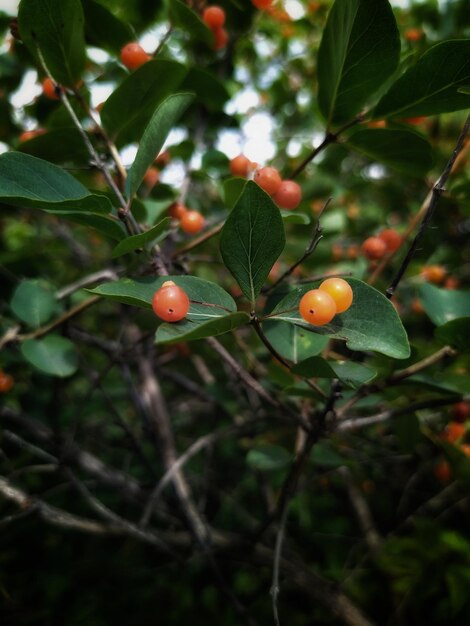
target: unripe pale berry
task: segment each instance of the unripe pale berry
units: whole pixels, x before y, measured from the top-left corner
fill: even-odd
[[[290,210],[297,208],[301,201],[302,197],[302,192],[300,186],[295,181],[287,180],[283,180],[276,193],[274,194],[273,199],[280,208]]]
[[[353,292],[351,287],[348,282],[341,278],[332,277],[332,278],[327,279],[320,284],[319,289],[329,294],[333,299],[336,305],[336,312],[341,313],[350,308],[353,300]]]
[[[301,299],[299,305],[299,310],[300,314],[304,320],[311,324],[318,326],[326,324],[332,320],[337,311],[336,305],[332,297],[325,291],[318,289],[307,291]]]
[[[282,180],[278,171],[276,168],[267,166],[257,170],[254,176],[254,181],[267,193],[272,196],[277,193],[280,187]]]
[[[167,322],[176,322],[181,320],[185,317],[189,310],[190,306],[189,298],[184,290],[172,281],[165,281],[160,288],[155,293],[152,300],[152,307],[155,314],[161,319]]]
[[[121,61],[125,67],[131,70],[137,69],[150,60],[151,58],[143,49],[137,42],[130,42],[124,46],[121,50],[120,55]]]

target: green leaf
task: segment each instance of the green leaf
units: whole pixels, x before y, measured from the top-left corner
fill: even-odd
[[[107,197],[92,194],[79,182],[64,170],[57,166],[27,154],[16,152],[9,152],[0,155],[0,197],[5,203],[17,206],[39,208],[51,212],[57,212],[71,210],[86,210],[105,214],[113,209]]]
[[[435,329],[435,335],[443,342],[452,346],[460,352],[470,352],[470,317],[466,316],[450,321]]]
[[[268,195],[255,182],[249,181],[246,185],[236,205],[227,219],[222,232],[220,243],[220,249],[224,263],[237,281],[243,293],[253,304],[267,278],[272,266],[283,250],[285,243],[284,229],[279,210]]]
[[[147,231],[137,235],[127,237],[120,242],[112,251],[112,257],[116,258],[140,248],[144,248],[146,244],[150,243],[161,236],[167,230],[171,223],[171,218],[165,218],[155,226]]]
[[[420,288],[420,298],[425,311],[435,325],[439,326],[443,325],[452,320],[459,318],[468,316],[470,309],[470,291],[442,289],[428,283],[424,283]]]
[[[129,198],[133,196],[137,191],[143,179],[146,172],[160,151],[170,131],[187,108],[194,97],[192,94],[183,93],[170,96],[163,101],[157,108],[152,117],[141,138],[138,151],[134,161],[129,171],[126,181],[126,192]]]
[[[205,43],[207,46],[212,47],[213,41],[213,34],[200,17],[185,4],[179,0],[167,0],[170,19],[172,24],[185,30],[189,33],[192,39]]]
[[[393,13],[388,0],[336,0],[331,9],[323,34],[318,54],[318,98],[320,110],[329,124],[336,124],[349,121],[361,110],[364,104],[378,89],[394,71],[399,62],[400,46],[399,34]]]
[[[308,225],[311,221],[309,216],[303,213],[299,213],[294,211],[281,210],[280,213],[284,223],[291,223],[304,225]]]
[[[251,449],[248,453],[246,459],[248,465],[254,469],[260,471],[271,471],[281,469],[285,467],[291,463],[292,457],[290,453],[282,447],[274,445],[264,445]]]
[[[326,467],[338,467],[347,464],[346,459],[338,454],[338,453],[334,448],[331,442],[325,441],[321,441],[313,447],[310,459],[314,464]]]
[[[230,99],[230,95],[224,84],[211,73],[202,68],[194,67],[189,69],[188,73],[183,81],[181,85],[181,90],[187,90],[195,93],[197,100],[203,103],[209,110],[220,111],[226,102]]]
[[[66,86],[74,86],[80,78],[85,65],[84,17],[80,0],[22,0],[19,7],[18,22],[21,38],[34,57],[38,59],[38,47],[41,52],[48,69],[57,82]]]
[[[212,309],[211,313],[220,312],[224,313],[214,319],[204,321],[204,318],[194,318],[194,314],[191,312],[194,307],[192,304],[190,311],[185,319],[177,323],[170,324],[166,323],[159,326],[156,333],[156,343],[161,344],[167,344],[199,339],[223,334],[250,322],[250,316],[244,312],[227,313],[222,310]]]
[[[470,107],[470,96],[464,93],[459,93],[459,87],[469,84],[470,78],[470,40],[452,40],[437,44],[432,47],[410,68],[393,84],[377,105],[373,113],[373,118],[402,118],[451,112]]]
[[[356,132],[348,138],[348,145],[373,160],[380,162],[404,174],[418,177],[422,176],[432,167],[434,160],[432,148],[428,141],[417,133],[407,130],[377,129],[367,129]]]
[[[44,373],[54,376],[61,377],[68,377],[75,373],[78,368],[78,354],[74,344],[69,340],[57,335],[48,335],[46,338],[37,340],[31,339],[22,342],[21,347],[21,352],[24,358],[35,367]]]
[[[244,189],[247,182],[246,178],[237,177],[233,177],[228,179],[224,181],[223,186],[223,194],[225,206],[229,209],[231,209],[235,206],[241,195]]]
[[[84,144],[82,136],[76,128],[54,128],[25,142],[20,143],[17,150],[55,163],[75,163],[81,166],[89,159],[89,154]]]
[[[282,320],[289,323],[299,325],[312,332],[321,334],[336,339],[345,340],[347,345],[351,350],[364,351],[376,351],[396,359],[407,358],[411,352],[405,330],[395,309],[389,300],[374,288],[356,279],[347,278],[353,290],[354,298],[352,306],[345,312],[335,316],[331,322],[323,326],[313,326],[304,321],[299,314],[298,307],[301,297],[309,290],[318,287],[318,283],[313,283],[294,289],[276,305],[270,320]]]
[[[374,369],[351,361],[327,361],[320,357],[314,356],[297,364],[292,368],[292,372],[299,375],[310,378],[337,378],[342,381],[346,385],[356,389],[375,378],[377,373]]]
[[[53,293],[39,280],[23,280],[14,291],[10,305],[13,312],[20,320],[33,327],[38,327],[50,319],[56,308],[57,302]]]
[[[128,43],[135,40],[135,35],[129,25],[120,20],[103,5],[93,0],[82,0],[82,3],[85,16],[85,29],[87,38],[92,45],[102,48],[118,57],[122,47]]]
[[[106,101],[101,112],[101,119],[105,128],[112,137],[121,145],[140,140],[141,136],[155,111],[156,107],[167,97],[174,92],[186,74],[186,67],[174,61],[158,59],[147,62],[127,77],[111,95]]]
[[[294,363],[298,363],[310,357],[320,354],[327,345],[329,340],[326,336],[311,332],[299,326],[278,321],[272,321],[266,320],[263,324],[263,329],[264,333],[273,347],[285,358]]]
[[[84,226],[92,228],[104,236],[117,241],[120,241],[126,237],[126,232],[124,227],[121,222],[117,219],[112,218],[105,215],[93,213],[85,211],[61,211],[55,213],[61,217],[69,220]],[[46,212],[54,212],[46,210]]]

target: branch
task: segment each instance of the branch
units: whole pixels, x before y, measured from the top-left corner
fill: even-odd
[[[470,114],[469,114],[463,127],[451,156],[443,172],[433,187],[427,208],[417,233],[401,265],[386,292],[388,298],[392,297],[405,273],[415,254],[419,244],[424,234],[432,219],[434,212],[445,189],[445,185],[451,173],[455,162],[465,143],[466,137],[470,128]]]

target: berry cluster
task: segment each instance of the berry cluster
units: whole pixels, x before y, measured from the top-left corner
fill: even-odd
[[[205,217],[198,211],[189,209],[183,204],[179,202],[174,202],[169,209],[169,215],[174,219],[178,220],[181,230],[188,234],[197,234],[205,227]]]
[[[203,11],[202,18],[205,23],[212,31],[214,38],[214,45],[213,43],[214,50],[220,50],[226,47],[228,40],[228,34],[224,26],[226,17],[224,9],[216,5],[213,5],[208,7]]]
[[[353,300],[353,292],[351,287],[348,282],[340,278],[329,278],[322,282],[318,289],[314,289],[305,293],[301,299],[299,305],[299,311],[302,318],[309,323],[316,326],[321,326],[330,322],[336,314],[341,313],[349,309]]]
[[[277,169],[269,166],[258,168],[256,163],[251,162],[245,155],[241,154],[230,161],[230,170],[233,176],[248,177],[254,170],[254,175],[253,180],[267,193],[271,196],[278,206],[282,209],[292,210],[298,207],[302,199],[302,192],[300,186],[295,181],[282,179]]]
[[[370,260],[378,260],[387,254],[395,252],[400,246],[402,242],[402,238],[400,234],[393,229],[385,229],[376,236],[371,236],[364,241],[362,245],[362,252],[365,257]]]

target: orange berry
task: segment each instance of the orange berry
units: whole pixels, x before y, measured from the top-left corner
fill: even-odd
[[[19,135],[19,142],[24,142],[29,140],[46,133],[47,132],[43,129],[35,129],[33,130],[25,131]]]
[[[54,100],[60,100],[60,95],[61,87],[48,77],[42,82],[43,94],[48,98]]]
[[[155,159],[155,164],[162,168],[168,165],[171,160],[171,156],[168,150],[166,150],[157,155]]]
[[[5,393],[9,392],[12,388],[14,384],[14,380],[12,376],[6,373],[2,370],[0,370],[0,393]]]
[[[467,456],[468,457],[470,457],[470,445],[468,444],[462,444],[460,447],[461,452]]]
[[[334,261],[338,261],[342,259],[343,255],[343,249],[341,245],[337,244],[333,244],[332,249],[331,247],[332,258]]]
[[[434,475],[440,482],[445,483],[449,482],[452,476],[452,471],[450,466],[447,461],[443,460],[435,465],[434,470]]]
[[[277,193],[281,185],[282,181],[279,173],[277,169],[273,167],[264,167],[257,170],[254,176],[254,181],[267,193],[272,196]]]
[[[387,252],[394,252],[399,249],[402,242],[402,237],[393,229],[385,229],[379,233],[378,237],[386,244]]]
[[[241,154],[232,159],[229,165],[230,171],[233,176],[243,177],[247,177],[250,172],[252,168],[252,163],[245,155]]]
[[[352,260],[357,259],[357,258],[359,254],[359,246],[355,244],[351,244],[346,250],[347,258]]]
[[[218,6],[214,5],[208,7],[203,11],[202,18],[208,27],[214,30],[220,28],[224,25],[226,16],[224,9]]]
[[[150,189],[151,189],[159,182],[160,178],[160,173],[158,169],[154,167],[150,167],[145,174],[143,179],[143,183]]]
[[[332,277],[325,280],[320,284],[319,289],[329,294],[336,304],[336,312],[341,313],[350,308],[353,300],[353,292],[351,287],[348,282],[341,278],[336,278]]]
[[[182,230],[186,233],[191,234],[197,234],[203,229],[205,224],[205,220],[202,214],[194,210],[190,210],[183,214],[180,220],[180,226]]]
[[[226,30],[222,27],[213,30],[214,40],[213,49],[217,51],[222,49],[226,47],[228,40],[228,34]]]
[[[447,289],[453,290],[454,289],[458,289],[460,285],[460,282],[458,278],[451,276],[450,276],[445,279],[444,286]]]
[[[176,202],[170,206],[169,210],[169,214],[172,218],[180,220],[181,220],[182,216],[188,212],[188,208],[184,205],[182,203]]]
[[[416,298],[412,300],[411,304],[411,308],[412,312],[418,315],[422,315],[425,311],[423,306],[421,302],[418,298]]]
[[[382,258],[385,254],[387,250],[386,244],[383,240],[378,237],[373,236],[366,239],[363,243],[361,248],[364,256],[370,260],[376,260]]]
[[[269,8],[272,4],[273,0],[251,0],[253,5],[257,8],[260,9],[265,9]]]
[[[457,403],[452,407],[451,411],[452,419],[456,422],[462,423],[470,418],[470,402],[460,401],[462,402]]]
[[[152,299],[152,307],[154,312],[158,317],[167,322],[176,322],[181,320],[185,317],[189,310],[190,306],[189,298],[184,290],[172,281],[165,281],[160,289],[157,290]]]
[[[447,425],[443,435],[444,439],[450,443],[455,443],[462,438],[465,433],[465,425],[461,423],[455,421],[451,421]]]
[[[420,124],[427,119],[426,116],[416,116],[418,117],[406,118],[402,120],[402,121],[411,125],[418,125]]]
[[[131,70],[134,70],[140,67],[151,59],[151,56],[146,53],[140,45],[136,42],[130,42],[124,46],[121,50],[120,55],[121,61],[125,67]]]
[[[337,311],[335,302],[331,296],[326,291],[318,289],[314,289],[305,293],[301,299],[299,305],[299,311],[302,318],[311,324],[318,326],[324,325],[332,320]]]
[[[404,34],[404,38],[408,41],[410,42],[414,42],[418,41],[423,38],[424,34],[423,30],[418,28],[411,28],[407,30],[406,30]]]
[[[302,191],[300,187],[296,182],[289,180],[283,180],[276,193],[274,194],[273,199],[280,208],[290,210],[297,208],[301,201],[302,197]]]
[[[368,128],[386,128],[387,126],[387,121],[385,120],[374,120],[376,121],[371,121],[366,124]]]
[[[443,282],[446,276],[446,271],[444,267],[440,265],[430,265],[423,268],[421,272],[421,276],[428,282],[435,284],[439,284]]]

